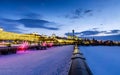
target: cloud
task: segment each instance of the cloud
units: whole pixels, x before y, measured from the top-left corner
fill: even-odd
[[[76,9],[70,13],[64,16],[67,18],[74,19],[76,19],[81,18],[87,16],[92,16],[93,12],[93,10],[87,9],[83,9],[80,8]]]
[[[17,28],[18,25],[19,27],[19,24],[15,23],[2,21],[0,19],[0,27],[4,29],[6,31],[14,32],[21,33],[20,31],[24,31],[22,30]]]
[[[58,28],[56,23],[45,20],[35,19],[27,19],[23,18],[23,19],[16,20],[8,19],[1,19],[5,22],[15,24],[22,24],[26,27],[31,28],[41,28],[51,30],[59,30],[59,26]]]
[[[97,30],[100,28],[92,28],[92,30],[96,31]]]
[[[25,14],[24,12],[23,16],[24,18],[35,19],[41,19],[43,16],[37,13],[29,12]]]
[[[120,30],[111,30],[111,33],[119,33],[120,31]]]
[[[120,34],[120,30],[114,30],[106,31],[102,31],[92,30],[94,31],[90,30],[85,30],[87,31],[77,32],[74,34],[81,37],[82,36],[88,37],[91,36],[104,36],[115,35],[119,35]],[[65,35],[68,35],[66,36],[71,35],[72,35],[72,33],[65,33]]]
[[[85,14],[90,13],[94,10],[88,10],[90,9],[84,11]]]
[[[84,32],[80,32],[81,36],[90,35],[95,35],[101,32],[97,31],[82,31]]]

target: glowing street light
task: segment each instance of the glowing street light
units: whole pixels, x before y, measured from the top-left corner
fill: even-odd
[[[0,31],[3,31],[3,28],[0,28]]]

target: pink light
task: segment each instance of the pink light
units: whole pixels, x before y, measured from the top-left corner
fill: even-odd
[[[47,44],[48,43],[44,42],[43,41],[42,46],[47,46]]]
[[[27,50],[28,46],[29,46],[28,42],[24,42],[19,46],[18,47],[18,51],[23,51]]]

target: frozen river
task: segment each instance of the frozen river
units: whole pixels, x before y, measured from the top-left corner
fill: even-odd
[[[20,53],[9,55],[0,56],[0,75],[67,75],[68,70],[69,68],[69,64],[70,62],[73,49],[73,46],[63,46],[59,47],[56,47],[50,48],[46,50],[32,51],[27,51],[23,53]]]
[[[93,73],[93,75],[120,75],[120,47],[114,46],[109,47],[111,46],[92,46],[84,47],[82,46],[80,47],[81,51],[84,55],[87,60],[86,60],[88,65],[89,65],[90,68]]]

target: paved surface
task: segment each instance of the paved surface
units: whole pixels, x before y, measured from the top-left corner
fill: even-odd
[[[0,56],[0,75],[67,75],[70,61],[72,55],[73,47],[74,46],[63,46],[59,47],[56,47],[50,48],[46,50],[38,51],[28,51],[21,53],[14,54],[10,55]]]

